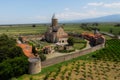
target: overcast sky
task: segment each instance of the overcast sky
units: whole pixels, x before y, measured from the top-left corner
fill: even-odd
[[[71,20],[91,18],[96,17],[108,15],[115,14],[120,14],[120,0],[0,0],[0,24],[13,24],[30,23],[37,23],[50,22],[51,17],[55,12],[57,19],[58,17],[59,21],[67,20]]]

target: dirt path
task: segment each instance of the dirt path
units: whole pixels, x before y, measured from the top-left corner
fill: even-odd
[[[88,49],[91,48],[91,47],[88,40],[86,40],[87,42],[86,47],[83,49],[82,50]]]

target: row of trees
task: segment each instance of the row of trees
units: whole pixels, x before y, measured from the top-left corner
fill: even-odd
[[[23,52],[21,48],[17,46],[16,45],[16,40],[7,36],[7,35],[4,34],[0,36],[0,80],[7,80],[11,78],[12,77],[16,77],[21,75],[27,73],[28,62],[27,59],[23,54]]]
[[[92,24],[86,23],[82,23],[80,26],[82,29],[87,30],[89,31],[94,30],[96,29],[100,31],[100,29],[96,27],[100,25],[97,23],[90,23]]]

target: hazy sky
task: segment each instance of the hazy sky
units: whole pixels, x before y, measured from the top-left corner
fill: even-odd
[[[97,17],[107,15],[115,14],[119,14],[120,12],[120,0],[0,0],[0,24],[11,24],[28,23],[35,23],[50,22],[51,17],[53,13],[56,13],[56,17],[60,20],[58,21],[68,20],[83,19]]]

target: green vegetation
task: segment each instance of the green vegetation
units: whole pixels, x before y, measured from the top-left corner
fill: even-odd
[[[101,31],[107,32],[110,33],[117,35],[119,35],[120,31],[120,27],[118,26],[119,27],[114,26],[118,23],[98,23],[98,25],[92,25],[95,23],[88,23],[90,24],[87,23],[83,25],[82,23],[80,27],[82,28],[82,29],[90,31],[96,28]]]
[[[49,25],[45,24],[47,25],[43,24],[37,24],[39,25],[36,24],[34,28],[33,25],[20,25],[6,26],[0,26],[0,34],[3,34],[4,33],[8,35],[21,35],[34,34],[43,34],[46,30]],[[63,26],[66,32],[75,32],[80,33],[84,31],[79,27],[79,24],[66,24]]]
[[[69,79],[74,80],[78,80],[76,79],[83,80],[119,80],[120,78],[120,61],[119,63],[120,59],[120,54],[119,56],[120,52],[119,50],[120,48],[120,40],[112,39],[113,40],[108,40],[106,44],[106,48],[102,49],[99,51],[94,52],[83,56],[81,56],[77,58],[67,61],[44,68],[43,68],[41,73],[36,75],[24,75],[21,77],[17,79],[20,80],[29,80],[32,76],[32,79],[36,79],[36,80],[40,79],[49,80],[53,79],[58,80],[66,79],[69,80]]]
[[[72,50],[57,50],[61,53],[69,53],[75,51],[74,47]]]
[[[6,35],[4,33],[1,37],[0,35],[0,62],[2,62],[2,61],[7,59],[10,58],[10,59],[14,58],[18,56],[18,57],[23,55],[22,49],[20,47],[16,46],[16,40],[12,38],[10,38]]]
[[[5,36],[4,34],[0,36],[0,80],[7,80],[12,77],[16,77],[24,74],[27,73],[28,62],[27,59],[23,54],[23,52],[21,48],[17,46],[16,45],[16,40],[12,38],[9,38],[6,34]]]
[[[74,38],[74,43],[73,47],[78,50],[80,50],[86,47],[87,42],[83,39],[78,38]]]
[[[116,23],[97,23],[97,25],[93,23],[85,23],[83,24],[64,24],[63,27],[64,28],[66,32],[78,33],[78,34],[83,32],[86,31],[91,31],[93,27],[94,28],[97,28],[101,31],[110,32],[112,29],[112,34],[120,34],[120,29],[119,25],[118,27],[114,26],[118,24]],[[4,34],[3,33],[10,35],[14,35],[25,34],[23,35],[32,34],[43,34],[46,30],[49,25],[50,24],[32,24],[34,25],[30,24],[32,25],[15,25],[11,26],[13,25],[9,26],[0,26],[0,34]]]
[[[46,56],[44,55],[43,50],[37,51],[35,46],[33,44],[32,47],[32,52],[34,55],[38,54],[41,60],[42,61],[46,60]]]
[[[69,80],[69,79],[73,80],[77,79],[82,80],[119,80],[120,78],[119,73],[120,75],[120,50],[119,52],[120,46],[120,41],[118,40],[110,40],[111,38],[107,36],[105,36],[107,39],[106,48],[100,50],[83,56],[64,62],[51,66],[44,68],[43,68],[41,73],[36,75],[24,75],[17,79],[24,80],[28,80],[33,79],[37,80],[40,79],[49,80],[54,79],[58,80],[65,79]],[[43,34],[46,30],[47,27],[48,26],[40,24],[42,25],[34,25],[36,26],[30,25],[19,25],[7,27],[0,27],[0,34],[6,33],[8,36],[4,35],[3,34],[0,38],[0,79],[2,80],[6,80],[12,77],[17,77],[23,74],[27,73],[28,67],[27,69],[28,65],[27,60],[23,54],[22,49],[16,46],[16,42],[14,39],[7,37],[13,35],[18,35],[23,34],[21,35],[34,34]],[[64,28],[66,32],[78,33],[78,34],[83,32],[84,31],[91,31],[92,28],[97,28],[101,31],[109,32],[113,34],[120,34],[120,27],[114,27],[115,23],[100,23],[97,25],[89,24],[83,28],[79,26],[81,26],[81,24],[66,24],[65,23]],[[77,49],[82,49],[85,45],[83,44],[87,42],[81,41],[79,42],[76,38],[73,47]],[[42,43],[42,42],[29,40],[31,41],[29,43],[32,45],[39,46],[43,47]],[[45,57],[42,55],[41,55],[43,59],[44,61]],[[43,43],[45,45],[49,44],[47,43]],[[115,75],[110,75],[113,74]]]
[[[106,24],[108,23],[104,24],[105,23],[101,24],[98,26],[96,27],[99,28],[101,31],[110,32],[110,30],[112,30],[112,34],[118,34],[120,31],[120,27],[115,27],[115,25],[114,27],[115,23],[110,23]]]
[[[35,55],[37,53],[36,49],[34,45],[32,45],[32,53]]]
[[[100,50],[93,55],[94,58],[98,60],[111,61],[119,62],[120,60],[120,40],[112,39],[114,40],[111,40],[107,41],[106,46],[106,48],[105,48],[101,50]]]
[[[45,32],[47,27],[43,25],[36,25],[36,27],[32,27],[32,25],[17,25],[13,26],[9,26],[5,27],[6,26],[0,27],[0,34],[3,34],[4,33],[8,35],[16,35],[23,34],[21,35],[34,34],[41,34]]]
[[[68,45],[73,46],[74,45],[74,41],[75,41],[73,37],[69,37],[67,41],[68,43]]]
[[[109,37],[111,36],[103,35],[104,36],[106,40],[111,40],[113,38]]]

